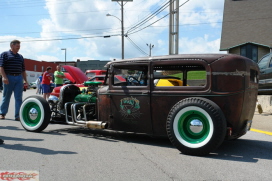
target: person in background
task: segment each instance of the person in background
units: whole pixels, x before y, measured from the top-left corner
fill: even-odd
[[[42,74],[38,77],[39,79],[40,84],[39,91],[38,93],[40,94],[43,94],[42,84],[42,80],[43,74]]]
[[[3,87],[3,96],[0,108],[0,119],[5,119],[5,115],[7,114],[12,93],[14,92],[15,104],[15,120],[19,121],[20,120],[19,116],[19,112],[21,104],[22,104],[23,88],[23,79],[25,82],[27,87],[28,85],[27,78],[25,68],[24,59],[22,55],[18,53],[20,49],[20,41],[18,40],[13,40],[10,44],[10,45],[11,50],[3,52],[0,56],[0,74],[2,75]]]
[[[52,69],[51,67],[47,67],[46,70],[46,72],[44,72],[42,80],[43,97],[43,98],[47,100],[49,97],[51,92],[50,87],[50,83],[52,79]]]
[[[61,71],[61,67],[60,66],[56,66],[56,71],[54,73],[55,80],[55,84],[56,86],[54,87],[58,87],[63,85],[63,80],[65,77],[64,73]]]
[[[36,92],[37,95],[40,91],[40,85],[41,83],[39,77],[38,77],[36,81],[35,81],[37,89]]]

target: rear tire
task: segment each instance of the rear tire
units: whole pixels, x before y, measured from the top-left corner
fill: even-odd
[[[43,98],[39,96],[31,96],[26,98],[23,102],[21,106],[19,116],[20,114],[20,119],[21,123],[25,130],[32,132],[40,132],[46,128],[50,122],[51,114],[50,108],[48,102]]]
[[[190,155],[200,156],[208,154],[219,146],[223,141],[225,137],[226,133],[226,121],[224,116],[221,110],[217,104],[207,99],[206,98],[194,98],[189,98],[179,101],[170,111],[167,120],[167,133],[169,138],[173,145],[177,147],[182,153]]]

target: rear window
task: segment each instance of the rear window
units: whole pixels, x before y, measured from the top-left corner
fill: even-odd
[[[168,65],[164,66],[158,66],[154,67],[154,73],[153,71],[154,77],[154,85],[157,86],[165,87],[174,86],[205,86],[207,77],[206,71],[204,67],[203,66],[189,65],[173,65],[169,66]]]

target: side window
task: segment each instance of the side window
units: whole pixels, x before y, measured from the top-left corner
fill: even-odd
[[[148,67],[146,66],[127,66],[121,67],[123,66],[117,66],[119,67],[115,67],[113,73],[114,78],[113,79],[113,86],[147,86],[148,82],[148,77],[147,75],[148,71]]]
[[[207,76],[206,75],[206,71],[204,70],[191,70],[193,71],[188,71],[187,74],[187,85],[190,86],[205,86],[206,84],[206,80]]]
[[[262,58],[258,64],[259,68],[262,69],[268,68],[267,67],[269,60],[270,62],[271,57],[272,56],[266,56]]]
[[[270,60],[269,67],[272,67],[272,57]]]
[[[179,86],[205,86],[206,84],[206,71],[204,67],[203,66],[189,65],[168,65],[166,66],[160,66],[154,67],[154,73],[153,71],[154,77],[154,86],[160,87]]]

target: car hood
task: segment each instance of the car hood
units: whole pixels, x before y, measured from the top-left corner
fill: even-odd
[[[81,84],[88,80],[87,76],[82,72],[79,68],[67,65],[62,65],[62,67],[71,75],[66,77],[67,78],[74,83],[79,84]]]

